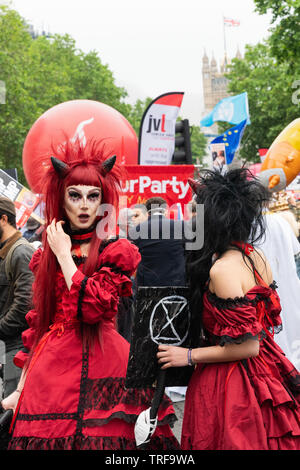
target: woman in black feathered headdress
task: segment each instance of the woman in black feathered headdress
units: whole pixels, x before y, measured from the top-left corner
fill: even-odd
[[[191,308],[199,313],[206,342],[202,348],[188,349],[163,345],[159,346],[158,358],[163,369],[190,365],[195,369],[187,390],[181,442],[182,449],[215,450],[300,449],[300,411],[299,407],[300,375],[278,347],[273,338],[276,329],[280,330],[280,303],[269,264],[261,252],[255,249],[255,243],[264,235],[263,212],[269,198],[268,192],[246,168],[229,170],[225,175],[215,172],[207,171],[197,182],[192,180],[191,185],[196,194],[196,203],[204,205],[204,243],[202,249],[190,253],[189,274],[192,295]]]
[[[196,203],[204,206],[204,244],[201,250],[191,252],[189,262],[189,271],[191,279],[196,279],[197,284],[195,287],[202,289],[208,279],[213,257],[217,254],[219,258],[231,247],[233,242],[247,243],[254,245],[264,234],[265,228],[262,213],[269,199],[269,193],[247,169],[243,168],[230,171],[224,175],[215,171],[208,171],[197,181],[189,181],[196,195]]]

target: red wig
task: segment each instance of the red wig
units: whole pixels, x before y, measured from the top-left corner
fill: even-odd
[[[45,206],[45,215],[46,225],[50,224],[54,218],[58,221],[63,220],[68,221],[64,208],[64,201],[65,189],[72,185],[85,185],[101,187],[102,193],[102,199],[101,204],[110,204],[117,209],[120,189],[121,170],[116,164],[108,173],[102,164],[113,155],[105,153],[105,146],[103,142],[97,143],[93,141],[88,143],[84,146],[78,143],[73,144],[69,143],[61,147],[53,156],[68,165],[63,175],[59,176],[52,164],[46,175],[43,187],[43,195]],[[34,346],[38,343],[53,321],[53,317],[56,310],[56,303],[55,288],[49,288],[49,280],[54,283],[59,265],[56,257],[48,244],[46,230],[43,234],[43,250],[42,257],[35,276],[33,301],[35,309],[38,313],[38,319],[37,332]],[[83,266],[83,271],[88,277],[96,271],[99,249],[102,240],[98,237],[95,228],[90,245],[89,254]],[[84,344],[90,344],[98,329],[91,325],[83,325],[82,329]]]

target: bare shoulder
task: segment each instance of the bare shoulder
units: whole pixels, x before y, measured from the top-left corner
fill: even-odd
[[[223,259],[219,260],[215,262],[210,271],[210,281],[209,288],[211,292],[215,293],[218,297],[226,299],[240,297],[244,296],[243,287],[241,280],[241,274],[242,272],[240,264],[235,258],[229,259]]]
[[[258,272],[263,279],[267,284],[271,284],[273,281],[273,276],[271,268],[269,263],[264,254],[260,249],[256,248],[253,252],[252,254],[252,258],[255,266]]]
[[[269,264],[262,251],[258,250],[254,250],[251,254],[252,263],[239,252],[235,251],[230,251],[225,254],[225,256],[216,261],[212,267],[209,274],[210,278],[209,289],[219,297],[224,298],[231,298],[242,297],[257,284],[254,276],[253,265],[266,284],[271,284],[273,280],[272,272]]]

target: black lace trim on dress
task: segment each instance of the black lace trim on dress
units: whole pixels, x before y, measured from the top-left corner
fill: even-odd
[[[250,333],[246,333],[235,338],[228,335],[223,335],[219,336],[211,334],[206,332],[206,337],[210,338],[210,342],[214,345],[219,344],[217,345],[223,346],[226,344],[240,344],[248,340],[248,339],[252,339],[260,341],[266,338],[267,335],[265,330],[262,329],[257,335],[253,335]],[[277,325],[272,328],[268,328],[268,330],[272,335],[272,333],[277,334],[281,332],[283,328],[282,325]]]
[[[275,335],[276,334],[280,333],[283,329],[283,325],[281,324],[279,325],[274,325],[273,328],[269,328],[268,330],[271,334],[273,331]]]
[[[273,290],[274,290],[278,289],[278,286],[275,280],[268,286]]]
[[[210,342],[214,345],[218,345],[223,346],[226,344],[241,344],[246,341],[250,339],[261,341],[263,339],[267,336],[265,331],[261,330],[257,335],[253,335],[250,333],[246,333],[235,338],[228,335],[226,335],[218,336],[209,334]]]
[[[83,298],[85,291],[86,286],[88,279],[88,277],[84,276],[86,277],[82,280],[80,290],[78,295],[77,314],[78,318],[81,319],[82,319],[82,304]]]
[[[77,267],[78,266],[82,264],[86,261],[87,257],[86,256],[82,256],[78,257],[77,255],[72,255],[72,259],[73,259]]]
[[[86,395],[86,410],[109,410],[120,404],[133,405],[131,406],[140,407],[145,406],[149,407],[153,398],[155,388],[138,389],[132,388],[125,389],[125,377],[106,377],[106,378],[96,379],[87,378]],[[170,400],[165,394],[160,405],[160,409],[167,409],[171,404]]]
[[[76,413],[60,413],[30,414],[18,413],[18,419],[25,421],[64,420],[75,420],[80,423],[77,425],[78,435],[85,426],[93,426],[92,421],[98,425],[106,424],[112,420],[118,418],[129,423],[134,423],[142,410],[151,406],[154,393],[154,388],[141,389],[125,389],[125,377],[109,377],[101,379],[91,379],[87,377],[88,371],[88,362],[86,352],[83,361],[78,409]],[[91,410],[106,411],[112,410],[110,414],[104,418],[90,419],[84,419],[85,412],[90,412]],[[170,407],[170,413],[165,416],[159,421],[159,425],[169,424],[172,427],[177,419]],[[171,401],[165,394],[159,408],[165,410],[172,405]],[[117,408],[120,405],[128,405],[133,407],[128,413]]]
[[[118,240],[118,238],[114,238],[107,240],[103,240],[100,245],[99,252],[100,255],[104,249],[110,244]],[[72,257],[77,267],[78,266],[83,263],[87,260],[87,256],[78,256],[74,254],[73,253]],[[82,243],[86,243],[86,240],[83,240]],[[78,244],[78,241],[75,242]],[[89,239],[88,241],[90,241]],[[80,245],[80,242],[79,243]]]
[[[82,436],[83,420],[84,413],[85,409],[85,400],[87,381],[88,376],[89,356],[88,347],[85,351],[83,348],[82,359],[82,367],[81,374],[80,389],[78,406],[77,415],[77,423],[75,435],[78,436]]]
[[[99,270],[101,270],[102,267],[109,267],[113,273],[118,274],[124,275],[130,278],[130,272],[126,271],[123,270],[116,265],[117,264],[107,262],[102,264],[101,264],[98,269]]]
[[[69,436],[69,437],[46,439],[47,438],[27,437],[15,437],[11,439],[9,446],[9,450],[114,450],[137,450],[135,439],[129,439],[124,437],[108,436],[103,437],[93,436]],[[180,450],[179,443],[175,437],[153,436],[150,441],[147,450]]]
[[[107,240],[103,240],[100,245],[99,250],[99,254],[101,254],[106,247],[112,243],[116,242],[119,238],[120,237],[116,237]],[[73,253],[72,257],[74,261],[77,266],[84,263],[87,259],[87,256],[78,256],[74,254]],[[101,266],[97,269],[100,270]]]
[[[23,413],[19,413],[18,416],[18,420],[25,421],[34,421],[55,420],[72,420],[77,419],[78,414],[76,413],[54,413],[36,414],[32,415]]]
[[[256,306],[258,302],[262,300],[264,298],[261,294],[257,294],[253,299],[249,299],[246,295],[242,297],[229,298],[225,299],[217,296],[216,294],[211,292],[208,289],[208,293],[207,296],[210,302],[218,308],[221,309],[228,309],[236,307],[238,307],[246,305],[251,305]]]
[[[284,374],[284,378],[286,385],[287,383],[288,388],[294,396],[296,396],[300,394],[300,375],[299,371],[295,368],[293,368],[288,374]]]
[[[247,294],[241,297],[229,298],[225,299],[217,296],[216,294],[211,292],[207,288],[207,295],[210,302],[214,304],[217,308],[224,309],[246,305],[251,305],[255,306],[260,301],[266,299],[265,295],[261,294],[257,294],[252,300],[248,298]],[[268,287],[275,291],[278,287],[275,280]]]

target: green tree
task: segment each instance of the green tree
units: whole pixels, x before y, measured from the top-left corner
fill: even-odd
[[[140,127],[143,115],[145,111],[149,105],[153,100],[153,98],[148,97],[144,100],[138,99],[134,105],[131,108],[127,118],[134,129],[137,135],[138,137],[139,135]]]
[[[190,128],[191,132],[191,148],[193,163],[196,164],[202,164],[203,162],[203,158],[206,154],[207,139],[201,131],[199,126],[192,125]]]
[[[132,107],[124,101],[127,95],[126,89],[116,86],[113,75],[107,65],[103,65],[96,51],[85,53],[76,48],[75,40],[68,35],[55,35],[48,39],[43,36],[33,39],[28,32],[28,27],[17,12],[2,6],[0,10],[0,80],[6,83],[6,102],[0,106],[0,167],[5,168],[17,167],[21,182],[26,185],[22,167],[22,152],[24,141],[29,130],[38,117],[50,108],[62,102],[74,99],[89,99],[99,101],[112,106],[128,118],[132,111]]]
[[[270,30],[271,31],[270,42],[272,54],[281,62],[288,62],[291,70],[292,69],[299,72],[300,54],[299,46],[300,40],[300,0],[254,0],[256,7],[256,11],[261,14],[264,14],[270,11],[272,14],[272,18],[271,22],[273,26]]]
[[[30,95],[24,84],[24,71],[26,67],[26,59],[31,42],[31,38],[26,29],[21,18],[16,12],[1,6],[0,13],[0,79],[5,83],[6,93],[6,99],[5,104],[0,104],[0,163],[1,167],[8,168],[17,167],[20,171],[20,153],[28,128],[29,123],[32,122],[32,100]]]
[[[257,152],[259,148],[268,148],[276,137],[286,125],[299,116],[299,105],[293,98],[295,91],[293,87],[296,77],[290,70],[288,62],[279,62],[273,57],[270,45],[266,43],[253,46],[247,46],[244,59],[234,59],[228,75],[229,83],[228,89],[231,94],[238,94],[244,92],[248,92],[249,107],[251,124],[246,127],[241,145],[240,154],[241,158],[253,162],[259,161],[259,157]],[[219,125],[221,133],[230,127],[227,123],[223,123]]]

